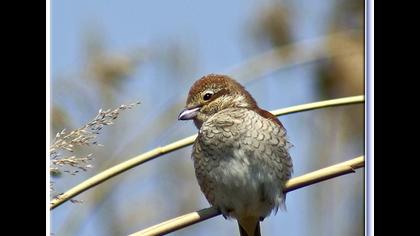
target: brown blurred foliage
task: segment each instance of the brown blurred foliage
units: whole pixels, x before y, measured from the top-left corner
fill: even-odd
[[[364,15],[364,1],[358,0],[359,1],[341,0],[336,4],[330,26],[329,26],[331,33],[341,29],[354,29],[353,35],[345,37],[337,37],[331,40],[325,42],[326,48],[332,53],[339,52],[352,51],[353,53],[344,57],[334,57],[321,64],[318,68],[319,89],[322,98],[332,98],[364,94],[364,23],[363,19]],[[349,126],[349,130],[364,130],[364,119],[363,121],[364,110],[361,106],[344,111],[345,124]],[[350,140],[352,138],[363,139],[362,133],[346,132]]]
[[[54,134],[60,131],[65,127],[69,127],[68,126],[70,123],[68,115],[66,111],[61,107],[55,104],[52,104],[51,113],[51,133]]]
[[[292,36],[290,26],[289,15],[289,11],[286,5],[279,3],[272,3],[274,4],[262,8],[259,12],[255,17],[255,23],[251,29],[252,34],[256,41],[260,43],[269,42],[272,47],[279,47],[288,44],[292,41]]]
[[[317,95],[323,99],[327,99],[364,94],[364,0],[340,0],[335,1],[329,22],[327,35],[342,31],[352,31],[352,34],[345,34],[340,37],[332,37],[324,42],[324,49],[331,55],[337,55],[314,64],[316,73]],[[308,196],[308,205],[311,213],[306,218],[311,224],[307,226],[312,235],[364,235],[364,220],[363,199],[364,195],[363,182],[364,177],[362,172],[351,180],[338,179],[327,184],[322,184],[311,190]],[[344,160],[349,157],[347,153],[363,154],[364,136],[364,106],[350,106],[314,112],[305,116],[304,122],[313,125],[308,133],[312,141],[311,146],[311,155],[308,160],[311,169],[315,169]],[[253,30],[257,45],[274,49],[292,42],[290,9],[293,1],[274,1],[268,6],[257,12],[256,21]],[[339,215],[353,215],[348,221],[330,221]],[[353,192],[350,197],[344,193],[343,188],[349,189]],[[319,214],[329,215],[320,218]]]

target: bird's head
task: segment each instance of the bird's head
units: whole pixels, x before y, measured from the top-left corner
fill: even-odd
[[[185,108],[179,115],[178,120],[188,120],[193,119],[196,126],[199,130],[203,123],[213,115],[222,110],[229,108],[245,108],[252,109],[257,108],[256,102],[245,88],[236,81],[225,75],[210,74],[203,77],[193,84],[189,92]]]

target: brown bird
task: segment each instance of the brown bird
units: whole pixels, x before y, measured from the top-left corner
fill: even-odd
[[[252,96],[239,83],[225,75],[210,74],[195,82],[189,92],[185,108],[179,115],[178,120],[187,120],[192,119],[199,130],[198,136],[194,143],[192,155],[197,179],[201,189],[210,204],[219,209],[225,218],[236,218],[238,222],[241,236],[255,236],[260,235],[260,222],[274,210],[276,214],[279,207],[285,209],[285,194],[283,190],[286,182],[290,179],[292,172],[292,161],[288,151],[291,145],[286,138],[286,130],[278,119],[269,112],[259,108]]]

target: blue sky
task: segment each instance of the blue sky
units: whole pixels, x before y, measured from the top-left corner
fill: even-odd
[[[253,21],[253,12],[263,6],[267,1],[241,1],[237,0],[225,1],[164,1],[160,0],[154,1],[109,1],[105,4],[100,0],[76,1],[52,1],[52,71],[60,73],[73,70],[80,66],[81,49],[80,44],[82,35],[89,25],[98,25],[103,29],[108,41],[108,47],[112,50],[124,49],[132,45],[139,45],[152,43],[167,38],[172,38],[194,43],[196,48],[200,53],[200,65],[203,71],[220,71],[231,65],[237,64],[243,60],[245,56],[241,47],[245,26]],[[293,28],[293,32],[296,39],[308,38],[324,34],[328,18],[324,16],[328,11],[331,1],[300,1],[293,2],[296,7],[293,17],[296,24]],[[219,55],[222,50],[223,56]]]

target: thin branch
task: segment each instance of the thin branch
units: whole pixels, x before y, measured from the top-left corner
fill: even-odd
[[[364,156],[360,156],[351,160],[344,162],[325,168],[291,179],[287,183],[284,192],[288,192],[336,177],[350,173],[354,173],[356,169],[363,167],[365,163]],[[161,223],[130,235],[128,236],[153,235],[162,235],[167,234],[190,225],[198,223],[222,214],[215,208],[210,206],[210,208],[206,208],[196,212],[186,214]]]
[[[143,154],[139,155],[104,171],[77,185],[66,192],[51,200],[50,209],[51,210],[79,194],[111,178],[132,168],[155,158],[192,144],[194,141],[197,135],[193,135],[185,138],[162,147],[159,147]],[[305,104],[272,111],[273,114],[277,116],[289,114],[301,111],[304,111],[316,109],[333,106],[346,105],[360,103],[364,103],[364,96],[362,95],[356,96],[329,100]]]
[[[316,102],[299,105],[294,106],[270,111],[273,115],[278,116],[289,114],[317,109],[329,107],[339,106],[346,105],[355,104],[364,102],[364,95],[360,95],[356,96],[353,96],[335,99],[327,100]]]

